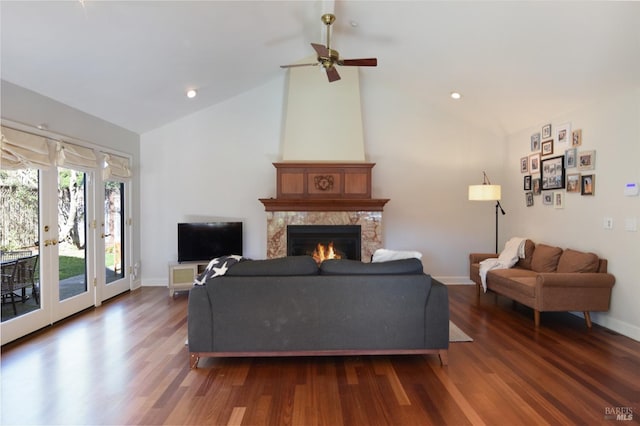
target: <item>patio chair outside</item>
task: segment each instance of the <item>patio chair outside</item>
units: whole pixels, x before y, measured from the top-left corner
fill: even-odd
[[[10,298],[13,307],[14,315],[17,315],[17,310],[15,302],[16,291],[22,290],[22,302],[24,302],[26,294],[24,290],[31,285],[32,291],[32,295],[39,305],[39,290],[36,285],[35,278],[39,255],[33,255],[6,262],[3,260],[1,275],[1,289],[2,299]]]

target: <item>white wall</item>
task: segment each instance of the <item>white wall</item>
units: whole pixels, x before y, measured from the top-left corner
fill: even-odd
[[[481,184],[483,169],[496,182],[500,182],[505,155],[503,148],[504,138],[472,126],[433,108],[417,90],[415,96],[391,90],[380,81],[363,87],[363,109],[365,136],[365,150],[369,160],[376,163],[373,173],[373,197],[390,198],[383,215],[385,246],[392,249],[408,249],[423,252],[423,264],[427,272],[447,283],[468,283],[468,253],[493,251],[495,237],[494,203],[468,201],[468,184]]]
[[[424,264],[427,271],[447,282],[468,282],[468,252],[473,251],[491,251],[494,243],[493,204],[467,201],[467,184],[481,183],[483,169],[498,181],[504,161],[503,140],[436,111],[420,99],[397,94],[376,82],[362,87],[366,159],[377,163],[373,170],[373,197],[391,199],[383,214],[385,245],[390,248],[420,250],[424,255]],[[286,80],[281,79],[142,135],[141,154],[143,158],[141,203],[145,220],[142,225],[143,285],[167,285],[167,263],[176,260],[176,222],[212,218],[241,219],[245,221],[245,255],[254,258],[266,258],[266,214],[258,198],[275,196],[275,169],[271,163],[282,159],[281,138]],[[327,124],[320,116],[318,124]]]
[[[640,182],[640,88],[624,94],[617,94],[585,108],[562,115],[549,117],[553,127],[570,121],[573,129],[582,129],[582,145],[578,150],[595,150],[595,196],[582,196],[578,193],[565,193],[565,205],[563,210],[542,204],[541,196],[534,197],[534,206],[526,207],[522,181],[524,176],[519,169],[519,159],[530,153],[530,135],[548,123],[532,123],[532,127],[510,137],[507,146],[507,165],[503,190],[504,206],[512,213],[507,216],[504,237],[523,236],[539,242],[593,252],[608,260],[608,270],[616,277],[610,312],[592,314],[594,321],[640,341],[640,290],[638,268],[640,257],[640,233],[625,231],[626,219],[634,219],[640,222],[640,197],[624,197],[623,190],[626,182]],[[603,228],[604,217],[613,217],[614,228],[608,231]],[[577,169],[567,169],[571,174]]]
[[[141,199],[144,220],[142,224],[143,285],[166,285],[168,278],[167,264],[177,259],[177,222],[229,219],[244,221],[244,256],[264,259],[266,251],[266,214],[259,198],[275,196],[275,169],[271,163],[280,161],[282,117],[285,79],[281,78],[221,103],[141,135],[141,154],[143,158],[141,173],[142,188]]]
[[[282,161],[365,161],[362,123],[359,77],[358,67],[340,67],[341,79],[329,84],[324,69],[319,70],[318,67],[301,67],[289,69],[284,124],[283,149],[281,155]],[[306,64],[313,61],[315,57],[306,60]]]

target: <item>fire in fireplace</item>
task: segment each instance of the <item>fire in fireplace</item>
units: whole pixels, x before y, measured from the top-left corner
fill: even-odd
[[[318,263],[330,258],[340,258],[356,260],[361,260],[361,227],[358,225],[287,225],[287,255],[293,256],[298,255],[309,255],[314,257]]]
[[[317,263],[321,263],[325,260],[332,259],[341,259],[342,255],[338,253],[338,251],[334,249],[334,244],[332,240],[326,247],[323,243],[318,243],[315,250],[313,252],[312,256]]]

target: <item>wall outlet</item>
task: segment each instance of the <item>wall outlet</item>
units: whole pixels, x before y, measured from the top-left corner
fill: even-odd
[[[611,230],[613,229],[613,218],[611,217],[605,217],[603,221],[603,225],[604,229]]]
[[[634,217],[629,217],[625,219],[625,230],[631,232],[636,232],[637,230],[637,219]]]

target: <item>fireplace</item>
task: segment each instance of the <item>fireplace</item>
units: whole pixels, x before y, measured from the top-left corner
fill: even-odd
[[[371,171],[375,163],[353,162],[284,162],[273,163],[277,170],[276,183],[276,197],[258,199],[264,205],[267,216],[267,258],[275,258],[293,254],[312,254],[318,243],[327,245],[333,241],[335,249],[345,253],[346,259],[369,261],[375,250],[382,247],[382,211],[388,199],[372,198]],[[327,236],[309,235],[317,232],[318,227],[327,227],[332,232],[342,227],[349,229],[350,225],[357,228],[357,233],[347,236],[340,234]],[[290,230],[296,231],[298,226],[308,227],[308,233],[295,237],[293,242],[289,235]]]
[[[361,260],[361,226],[357,225],[287,225],[287,255],[291,256],[300,255],[312,255],[318,263],[328,258],[337,258],[357,260]]]

